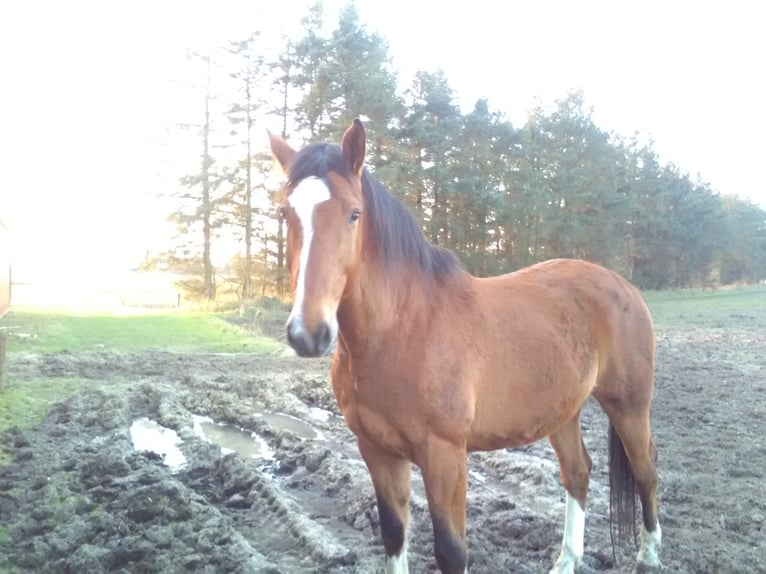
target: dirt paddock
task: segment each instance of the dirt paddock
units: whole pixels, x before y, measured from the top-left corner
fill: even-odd
[[[62,573],[132,572],[287,573],[320,572],[365,573],[382,571],[383,557],[373,491],[352,437],[341,420],[328,380],[328,361],[288,358],[150,352],[133,354],[98,353],[16,354],[8,357],[7,377],[18,381],[35,377],[80,377],[82,390],[54,406],[39,425],[29,430],[9,429],[1,439],[7,462],[0,467],[0,570],[9,572]],[[719,328],[659,332],[653,424],[659,452],[660,478],[659,497],[663,539],[661,558],[667,572],[766,572],[766,480],[766,334]],[[558,554],[564,516],[564,495],[551,447],[545,442],[517,450],[472,454],[469,458],[468,537],[472,573],[546,573]],[[607,420],[595,404],[588,404],[583,417],[585,439],[594,462],[585,538],[587,571],[626,572],[632,567],[634,548],[621,548],[614,564],[608,527]],[[419,474],[414,474],[409,552],[411,572],[435,572],[431,528]],[[135,448],[137,420],[163,430],[177,458]]]

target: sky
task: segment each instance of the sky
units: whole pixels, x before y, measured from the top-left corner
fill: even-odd
[[[186,57],[190,50],[209,51],[258,29],[278,49],[284,35],[295,36],[310,0],[134,1],[130,2],[71,0],[66,2],[29,0],[5,5],[0,23],[0,162],[4,167],[0,201],[0,218],[12,231],[16,276],[73,281],[95,275],[105,277],[135,265],[147,250],[163,243],[167,235],[167,202],[157,198],[177,181],[177,157],[196,153],[168,135],[169,128],[195,114],[200,102],[188,79],[196,72]],[[465,112],[482,96],[519,127],[537,102],[549,104],[580,88],[598,126],[628,137],[637,132],[650,141],[664,162],[671,162],[725,194],[738,194],[766,207],[766,188],[760,175],[762,139],[766,131],[766,83],[762,79],[766,40],[759,3],[734,0],[727,2],[551,0],[528,2],[465,1],[355,0],[362,23],[387,39],[400,86],[407,87],[417,69],[443,70]],[[346,3],[341,0],[324,0],[329,15]]]

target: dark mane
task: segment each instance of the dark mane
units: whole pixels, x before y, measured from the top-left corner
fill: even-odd
[[[425,274],[436,279],[442,279],[461,269],[459,262],[450,251],[433,245],[428,242],[421,228],[404,206],[396,199],[365,169],[362,179],[362,184],[365,202],[365,210],[370,220],[377,243],[379,255],[384,264],[400,264],[404,262],[414,263]]]
[[[432,245],[428,242],[421,228],[406,208],[395,198],[365,169],[362,178],[362,186],[365,205],[365,218],[369,220],[372,227],[372,234],[376,241],[380,260],[383,265],[400,265],[404,263],[413,264],[426,275],[435,279],[443,279],[462,269],[456,257],[449,251]],[[321,142],[308,145],[297,154],[290,166],[288,174],[288,185],[293,187],[307,177],[317,177],[326,181],[328,172],[333,171],[349,179],[353,176],[338,145]]]

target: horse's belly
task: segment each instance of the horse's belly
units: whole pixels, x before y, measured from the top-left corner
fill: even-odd
[[[597,374],[597,361],[593,361],[584,376],[578,373],[578,369],[561,369],[542,377],[531,370],[504,376],[487,377],[477,402],[475,414],[468,443],[468,450],[494,450],[500,448],[511,448],[528,444],[550,435],[577,414],[595,386]]]
[[[509,421],[504,428],[491,429],[473,429],[467,441],[467,448],[468,452],[477,451],[490,451],[505,448],[514,448],[529,444],[547,436],[555,430],[555,425],[552,420],[542,424],[523,424],[519,425],[513,424]]]

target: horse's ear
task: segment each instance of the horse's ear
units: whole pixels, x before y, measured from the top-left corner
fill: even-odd
[[[286,174],[289,165],[297,152],[288,144],[284,138],[267,130],[270,141],[271,150],[274,158],[281,167],[284,173]]]
[[[356,176],[360,178],[364,164],[366,149],[366,140],[365,131],[361,121],[357,118],[349,128],[344,133],[341,144],[342,152],[349,165]]]

